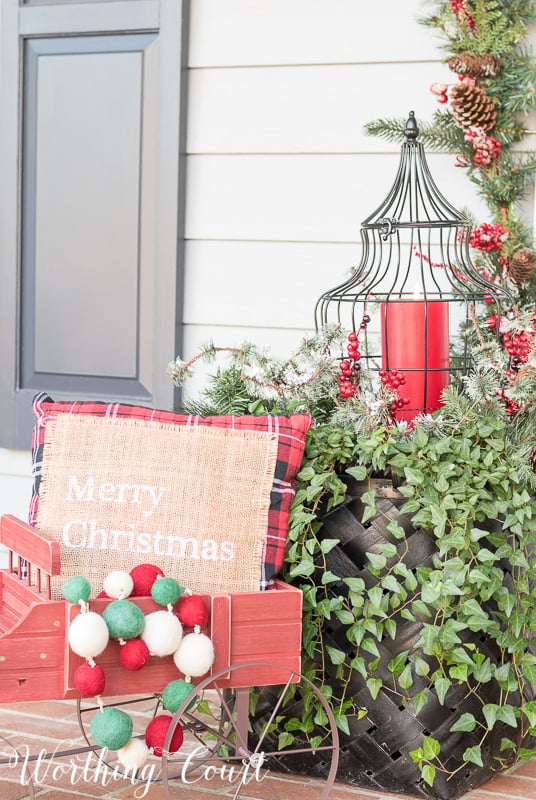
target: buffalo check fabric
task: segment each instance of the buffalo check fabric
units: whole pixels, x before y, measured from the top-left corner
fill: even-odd
[[[266,528],[262,549],[260,589],[266,589],[283,564],[287,539],[289,513],[295,493],[295,481],[302,462],[307,434],[312,422],[311,416],[307,414],[295,414],[287,417],[274,415],[252,416],[220,416],[204,417],[126,404],[88,401],[55,401],[45,393],[41,393],[34,398],[33,408],[36,419],[32,442],[33,485],[29,514],[29,522],[34,525],[38,522],[40,495],[42,491],[43,461],[47,425],[62,415],[88,415],[114,420],[135,420],[139,422],[158,423],[196,428],[208,427],[228,429],[238,431],[255,431],[269,434],[277,443],[275,463],[270,493]]]

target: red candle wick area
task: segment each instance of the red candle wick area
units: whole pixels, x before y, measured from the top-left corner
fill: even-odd
[[[396,419],[410,421],[419,413],[430,413],[441,407],[441,393],[449,382],[449,305],[447,301],[433,300],[403,300],[381,302],[382,369],[387,370],[396,369],[404,373],[405,379],[403,393],[410,401],[406,407],[395,412]]]

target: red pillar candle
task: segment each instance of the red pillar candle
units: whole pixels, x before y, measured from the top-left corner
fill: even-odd
[[[440,394],[449,382],[449,310],[447,301],[395,300],[381,303],[382,367],[386,370],[396,369],[403,372],[406,380],[399,390],[399,395],[407,397],[410,401],[405,408],[396,412],[397,419],[411,421],[419,412],[430,413],[440,407]]]

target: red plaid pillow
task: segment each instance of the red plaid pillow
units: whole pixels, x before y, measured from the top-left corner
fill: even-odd
[[[277,460],[271,493],[267,527],[264,541],[260,588],[265,589],[273,577],[280,569],[284,560],[290,508],[295,494],[295,477],[300,468],[304,451],[306,435],[312,420],[309,414],[296,414],[288,417],[271,415],[259,416],[224,416],[204,417],[183,414],[137,406],[115,403],[76,401],[54,401],[45,393],[40,393],[34,400],[33,407],[36,419],[32,443],[33,487],[29,515],[30,524],[36,524],[39,500],[45,432],[48,420],[62,414],[78,414],[112,418],[133,418],[138,420],[155,421],[184,426],[213,426],[238,430],[252,430],[272,433],[277,440]]]

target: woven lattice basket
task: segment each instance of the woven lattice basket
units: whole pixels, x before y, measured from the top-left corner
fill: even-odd
[[[497,756],[501,756],[503,768],[505,754],[499,752],[502,737],[516,739],[517,730],[497,723],[482,748],[483,767],[463,762],[462,755],[467,748],[479,743],[480,733],[450,732],[451,727],[466,711],[481,718],[481,703],[496,703],[500,701],[500,689],[494,681],[479,686],[480,702],[470,694],[465,683],[450,688],[442,706],[434,693],[429,691],[425,679],[417,677],[411,691],[427,691],[430,699],[417,714],[412,702],[398,705],[395,696],[382,688],[376,700],[372,700],[362,676],[354,671],[348,691],[357,708],[367,708],[364,718],[349,716],[350,736],[341,732],[338,780],[363,787],[406,793],[413,796],[446,800],[457,797],[482,784],[501,768]],[[375,479],[378,515],[365,525],[360,522],[364,510],[359,496],[371,486],[350,483],[346,503],[325,517],[321,535],[341,542],[327,556],[327,568],[341,577],[361,577],[368,586],[374,579],[365,568],[367,551],[374,550],[375,545],[389,542],[408,550],[403,560],[409,569],[429,564],[435,548],[432,533],[412,527],[409,517],[399,511],[405,500],[389,479]],[[386,664],[402,650],[412,650],[420,634],[421,623],[398,618],[396,640],[386,637],[378,646],[381,657],[376,675],[388,684],[393,680]],[[437,771],[433,787],[426,784],[408,753],[422,745],[423,734],[433,737],[441,742],[441,761],[452,776]],[[323,631],[324,643],[347,652],[349,661],[354,655],[343,625],[333,618]],[[295,772],[322,775],[323,766],[320,758],[306,763],[297,756],[293,767]],[[498,653],[483,634],[473,634],[479,650],[494,663],[498,663]],[[402,542],[395,540],[386,528],[391,520],[396,520],[406,531],[406,539]],[[256,718],[270,713],[270,696],[265,692],[257,706]],[[344,594],[348,589],[342,581],[329,584],[333,596]],[[336,666],[327,663],[328,683],[337,685]],[[299,699],[289,715],[300,716]]]

